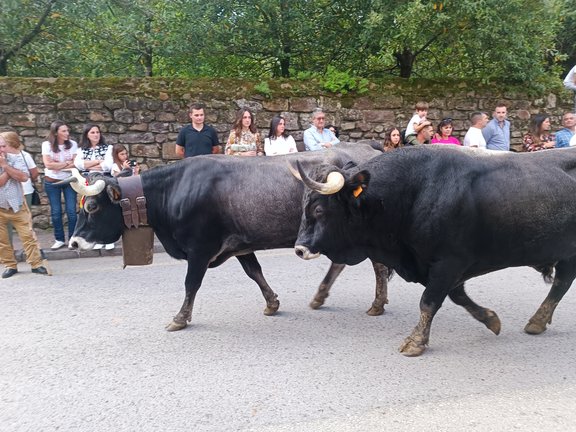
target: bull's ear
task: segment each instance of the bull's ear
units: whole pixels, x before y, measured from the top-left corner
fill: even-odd
[[[107,193],[112,203],[117,204],[118,204],[122,196],[121,192],[118,186],[117,185],[109,184],[106,188]]]
[[[354,198],[360,198],[363,193],[367,190],[370,179],[370,173],[365,170],[360,171],[351,177],[347,182],[347,190],[350,190]]]

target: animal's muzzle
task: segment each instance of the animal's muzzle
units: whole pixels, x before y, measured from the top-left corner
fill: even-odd
[[[88,250],[93,248],[94,244],[93,242],[88,242],[82,237],[74,236],[70,238],[69,243],[69,248],[77,250]]]
[[[311,253],[309,249],[305,246],[300,245],[296,245],[295,248],[295,252],[297,256],[305,260],[308,260],[316,258],[320,256],[320,253]]]

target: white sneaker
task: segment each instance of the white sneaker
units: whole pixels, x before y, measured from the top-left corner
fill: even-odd
[[[104,250],[111,250],[115,248],[115,244],[113,243],[109,243],[111,244],[106,244],[104,248],[106,249]]]
[[[64,246],[65,244],[65,242],[57,240],[56,240],[51,247],[52,250],[55,250],[60,248]]]
[[[97,250],[102,249],[104,245],[102,244],[95,244],[93,247],[94,250]]]

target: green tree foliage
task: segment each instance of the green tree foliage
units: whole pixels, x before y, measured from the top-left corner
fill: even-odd
[[[564,0],[559,2],[556,15],[559,17],[560,25],[557,38],[557,50],[552,53],[555,61],[560,61],[563,67],[562,75],[565,75],[576,63],[576,0]]]
[[[0,75],[4,57],[4,73],[28,76],[229,76],[262,79],[273,77],[324,77],[324,82],[343,83],[342,77],[381,77],[388,76],[438,78],[465,78],[521,82],[535,79],[549,73],[560,74],[559,62],[573,63],[576,59],[574,44],[576,22],[574,0],[209,0],[94,0],[90,2],[54,0],[3,0],[9,12],[0,14]]]
[[[551,8],[547,7],[548,2],[539,0],[458,0],[433,1],[423,0],[397,1],[381,0],[374,1],[363,37],[371,47],[366,69],[366,74],[380,74],[384,72],[396,71],[400,77],[420,76],[429,77],[466,77],[490,79],[527,80],[544,72],[546,52],[554,47],[554,38],[557,29]]]
[[[18,57],[26,59],[30,67],[35,59],[30,57],[30,46],[38,37],[47,23],[50,19],[56,0],[37,1],[31,0],[4,0],[0,12],[0,76],[4,76],[8,74],[8,66],[9,62]]]

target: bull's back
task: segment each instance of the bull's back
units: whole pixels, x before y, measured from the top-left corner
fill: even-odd
[[[380,153],[367,145],[344,145],[331,151],[309,152],[280,156],[247,158],[219,155],[199,156],[181,161],[171,165],[143,173],[143,185],[146,197],[151,197],[155,204],[149,211],[149,221],[168,242],[181,242],[180,247],[187,247],[190,243],[215,242],[220,243],[220,254],[244,253],[264,249],[293,247],[300,223],[303,186],[290,172],[288,164],[299,160],[306,167],[321,163],[329,163],[341,166],[351,160],[360,163]]]
[[[395,192],[382,192],[380,199],[389,200],[404,195],[402,214],[405,240],[419,255],[419,259],[429,262],[440,256],[454,255],[463,258],[470,257],[470,271],[477,274],[503,267],[553,262],[576,254],[576,204],[573,198],[576,193],[576,150],[565,152],[556,150],[539,154],[500,154],[473,152],[420,151],[420,158],[418,152],[386,162],[365,164],[375,168],[372,172],[380,183],[379,189],[390,191],[394,186],[389,183],[389,170],[396,170]]]

